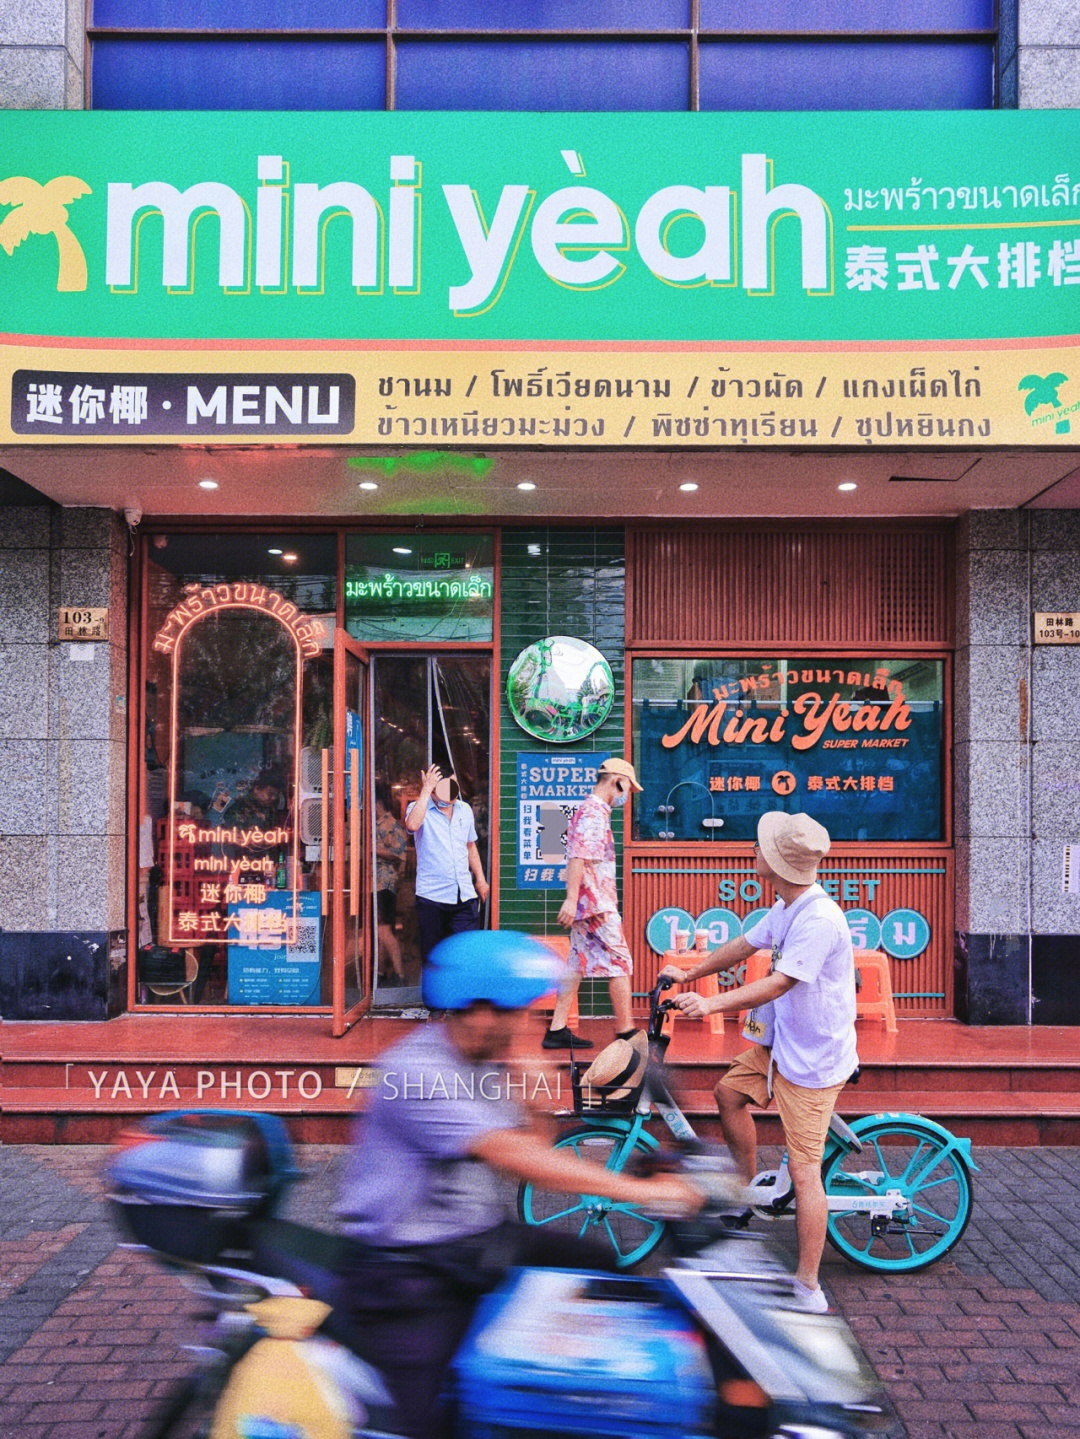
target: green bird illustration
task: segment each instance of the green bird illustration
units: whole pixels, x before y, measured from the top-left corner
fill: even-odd
[[[0,223],[0,245],[9,256],[30,235],[53,235],[57,243],[59,260],[57,291],[84,291],[87,286],[87,265],[81,246],[69,228],[67,205],[78,198],[91,193],[90,187],[81,179],[71,176],[56,177],[43,185],[27,177],[16,176],[0,181],[0,204],[13,207]]]
[[[1068,377],[1060,372],[1055,372],[1043,378],[1033,374],[1025,376],[1018,384],[1018,390],[1026,390],[1030,392],[1025,401],[1025,412],[1030,415],[1040,406],[1045,405],[1059,407],[1061,403],[1058,397],[1057,391],[1061,384],[1065,383]]]

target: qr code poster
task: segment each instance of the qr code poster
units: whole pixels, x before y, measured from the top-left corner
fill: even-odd
[[[566,870],[565,840],[570,820],[576,808],[588,796],[596,782],[597,770],[607,757],[606,753],[531,753],[518,756],[518,802],[519,826],[518,887],[530,889],[558,889],[565,886]]]
[[[320,1003],[321,915],[321,895],[316,892],[298,892],[294,944],[281,944],[280,935],[292,924],[291,893],[270,891],[261,906],[230,905],[230,911],[240,914],[240,937],[253,931],[251,944],[230,945],[228,960],[228,1003],[315,1005]],[[263,916],[277,920],[275,937]]]

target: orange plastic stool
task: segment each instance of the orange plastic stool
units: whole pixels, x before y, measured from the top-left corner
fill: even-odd
[[[887,956],[881,951],[855,951],[855,967],[861,977],[856,1003],[856,1018],[877,1017],[882,1019],[887,1033],[897,1033],[897,1025],[891,986],[891,973]],[[767,951],[757,951],[746,960],[745,984],[768,975],[771,958]],[[740,1030],[745,1022],[746,1010],[739,1013]]]
[[[856,969],[861,976],[861,985],[858,990],[856,1004],[857,1018],[870,1017],[882,1018],[887,1033],[896,1033],[898,1029],[891,985],[891,971],[888,957],[883,952],[859,950],[855,954]]]

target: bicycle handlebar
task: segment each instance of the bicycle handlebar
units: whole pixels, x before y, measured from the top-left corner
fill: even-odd
[[[648,1032],[650,1038],[656,1038],[662,1026],[662,1017],[672,1006],[671,1001],[661,1001],[660,997],[663,992],[674,985],[674,981],[666,977],[660,977],[649,995],[650,1002]]]

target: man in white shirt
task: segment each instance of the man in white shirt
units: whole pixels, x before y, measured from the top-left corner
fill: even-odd
[[[490,894],[478,846],[478,837],[472,808],[461,798],[456,776],[445,776],[435,764],[422,774],[420,796],[406,810],[405,827],[413,837],[417,859],[415,903],[421,959],[425,962],[433,946],[450,934],[482,928],[482,907]]]
[[[795,1278],[797,1296],[807,1309],[823,1313],[829,1305],[817,1279],[829,1212],[820,1172],[828,1126],[839,1092],[858,1065],[855,1034],[856,997],[853,946],[843,913],[817,882],[817,867],[831,845],[827,830],[807,815],[771,811],[760,817],[755,853],[757,876],[772,882],[778,899],[764,918],[745,935],[732,940],[686,971],[670,965],[662,973],[680,982],[691,982],[742,962],[758,949],[770,949],[773,962],[769,976],[708,999],[695,993],[681,994],[675,1002],[691,1018],[717,1012],[753,1011],[744,1032],[752,1047],[737,1056],[715,1090],[723,1132],[743,1181],[748,1184],[756,1171],[756,1138],[751,1103],[765,1109],[775,1097],[783,1129],[795,1193],[799,1260]]]

